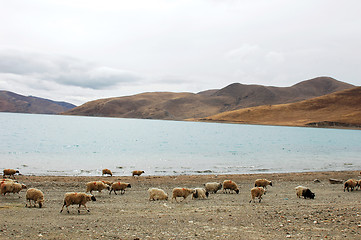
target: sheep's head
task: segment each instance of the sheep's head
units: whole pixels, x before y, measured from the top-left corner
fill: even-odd
[[[239,193],[239,189],[236,189],[235,191],[238,195]]]
[[[209,194],[210,193],[206,191],[205,196],[206,194],[207,199],[209,195]]]
[[[39,207],[40,208],[42,208],[44,201],[44,199],[38,201]]]
[[[92,201],[96,201],[95,195],[94,197],[92,194],[91,199]]]
[[[22,189],[27,189],[27,186],[24,184],[22,184]]]
[[[272,181],[270,181],[269,185],[272,186]]]
[[[15,173],[19,173],[19,170],[16,170]]]
[[[198,198],[198,193],[195,189],[193,192],[193,198]]]
[[[128,182],[127,188],[131,188],[131,184],[129,183]]]

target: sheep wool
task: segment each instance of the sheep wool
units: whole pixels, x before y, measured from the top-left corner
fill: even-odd
[[[347,188],[348,193],[351,189],[352,192],[356,186],[357,188],[358,182],[358,181],[354,179],[351,179],[347,180],[344,184],[344,193]]]
[[[238,194],[239,193],[239,189],[237,185],[234,181],[230,180],[224,180],[223,185],[223,193],[227,193],[227,190],[229,190],[230,194],[233,190],[234,191]]]
[[[261,202],[262,196],[263,195],[265,194],[265,189],[262,187],[253,187],[251,190],[251,197],[250,204],[253,200],[254,203],[255,201],[256,196],[259,200],[259,202]]]
[[[42,191],[38,189],[34,188],[29,188],[26,193],[26,199],[29,203],[29,207],[31,207],[31,201],[35,202],[34,203],[34,207],[36,207],[36,204],[38,204],[40,209],[41,208],[42,208],[44,201],[44,195]],[[26,204],[26,208],[28,206],[27,202]]]
[[[124,194],[126,189],[127,188],[131,188],[131,184],[130,183],[120,182],[114,182],[111,186],[111,188],[109,193],[110,195],[113,190],[116,196],[117,195],[116,191],[121,191],[121,194]]]
[[[168,196],[165,192],[164,190],[157,188],[150,188],[148,189],[149,195],[149,201],[164,200],[168,200]]]
[[[112,176],[112,174],[111,170],[107,169],[103,169],[102,171],[102,175],[108,175]]]
[[[204,185],[207,192],[214,193],[214,194],[218,192],[217,191],[222,189],[222,183],[214,182],[210,182],[208,183],[207,183]]]
[[[73,205],[79,205],[78,209],[78,213],[80,213],[80,207],[83,206],[88,211],[86,212],[90,212],[91,211],[87,208],[86,203],[90,201],[96,201],[96,198],[92,195],[80,192],[81,193],[73,192],[69,192],[64,195],[64,205],[63,205],[61,210],[60,212],[61,214],[65,205],[67,209],[68,214],[69,212],[68,206]]]
[[[15,180],[15,174],[18,173],[19,173],[19,171],[14,169],[4,169],[3,172],[3,176],[5,179],[5,176],[9,176],[10,178],[12,175]]]
[[[260,187],[267,188],[268,185],[272,186],[272,181],[270,181],[266,179],[257,179],[255,182],[255,187]]]
[[[1,194],[5,195],[7,193],[14,193],[12,194],[18,193],[19,195],[19,193],[22,189],[26,189],[27,188],[26,185],[14,182],[9,181],[5,181],[0,184]],[[20,195],[19,196],[20,198]]]
[[[106,184],[101,181],[91,181],[93,182],[88,182],[86,185],[86,192],[90,192],[92,195],[92,191],[96,191],[100,192],[104,189],[110,190],[110,189],[109,185]]]
[[[183,197],[183,199],[181,201],[185,200],[187,197],[195,192],[193,189],[185,188],[174,188],[172,192],[172,202],[174,198],[174,201],[175,199],[177,203],[177,197]]]
[[[144,173],[145,173],[145,171],[135,170],[133,171],[132,172],[132,176],[139,176]]]
[[[204,199],[208,198],[209,194],[206,190],[207,189],[201,188],[195,188],[192,196],[192,199]]]

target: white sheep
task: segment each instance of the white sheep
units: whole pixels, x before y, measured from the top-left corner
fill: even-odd
[[[145,173],[145,171],[135,170],[133,171],[132,172],[132,176],[137,176],[135,175],[139,176],[144,173]]]
[[[110,195],[113,190],[116,196],[117,195],[116,191],[121,191],[121,194],[124,194],[126,189],[127,188],[131,188],[131,184],[130,183],[120,182],[114,182],[111,186],[111,188],[109,193]]]
[[[224,180],[223,185],[223,193],[227,193],[227,190],[229,190],[229,192],[234,191],[238,194],[239,193],[239,189],[237,185],[234,181],[230,180]]]
[[[78,209],[78,213],[80,213],[80,208],[82,204],[88,212],[90,212],[88,208],[86,207],[86,203],[89,201],[96,201],[96,198],[92,195],[84,193],[70,192],[68,193],[66,193],[64,197],[64,204],[61,209],[60,214],[63,210],[64,206],[66,206],[68,214],[69,212],[68,206],[73,205],[79,205]]]
[[[255,198],[258,197],[260,203],[261,201],[263,193],[264,194],[266,194],[266,192],[264,188],[262,187],[253,187],[251,190],[251,197],[250,204],[252,201],[255,202]]]
[[[3,176],[5,179],[5,176],[9,176],[10,178],[12,175],[15,180],[15,174],[18,173],[19,173],[19,171],[14,169],[4,169],[3,172]]]
[[[192,199],[197,199],[195,198],[202,199],[208,198],[209,194],[206,190],[207,189],[201,188],[196,188],[195,187],[194,192],[192,196]]]
[[[272,181],[270,181],[266,179],[257,179],[255,182],[255,187],[260,187],[267,188],[268,185],[272,186]]]
[[[112,174],[111,170],[107,169],[103,169],[102,172],[102,177],[104,175],[108,175],[112,176]]]
[[[210,182],[205,184],[204,184],[206,191],[212,193],[216,193],[217,191],[222,189],[222,183],[214,182]]]
[[[350,188],[352,192],[356,186],[357,188],[358,182],[358,181],[354,179],[351,179],[347,180],[344,184],[344,193],[346,188],[347,189],[348,193]]]
[[[42,191],[38,189],[34,188],[29,188],[26,193],[26,200],[29,202],[29,207],[31,207],[31,200],[34,201],[34,207],[36,206],[36,202],[37,204],[38,202],[39,208],[42,208],[44,201],[44,195]],[[28,204],[26,204],[26,208],[28,205]]]
[[[164,190],[157,188],[150,188],[148,189],[149,195],[149,201],[164,200],[168,200],[168,196],[165,192]]]
[[[93,182],[88,182],[86,185],[86,192],[90,192],[92,195],[92,191],[96,191],[100,192],[104,189],[110,190],[110,186],[106,184],[101,181],[91,181]]]
[[[22,189],[26,189],[27,188],[26,185],[14,182],[8,181],[6,181],[0,184],[1,194],[11,193],[15,194],[16,193],[20,194],[19,193]],[[20,198],[20,195],[19,196]]]
[[[178,203],[177,198],[178,197],[183,197],[183,199],[181,201],[185,200],[187,197],[195,192],[194,189],[184,188],[174,188],[172,192],[172,202],[174,198]]]

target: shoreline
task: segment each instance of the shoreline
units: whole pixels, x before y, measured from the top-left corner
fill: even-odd
[[[343,184],[330,184],[329,178],[345,180],[352,178],[361,179],[360,171],[329,171],[323,172],[248,174],[158,176],[143,175],[139,177],[125,176],[35,176],[21,175],[15,177],[19,182],[42,190],[45,196],[44,208],[26,208],[25,189],[18,194],[0,196],[0,213],[3,219],[0,223],[0,239],[121,239],[125,240],[144,239],[283,239],[358,239],[361,233],[361,207],[360,202],[361,190],[350,192],[343,192]],[[86,203],[90,211],[88,214],[82,207],[79,215],[76,204],[69,207],[70,212],[59,213],[63,204],[64,192],[85,192],[85,183],[96,180],[119,181],[129,182],[132,187],[126,189],[125,194],[109,195],[109,191],[92,192],[98,201]],[[202,187],[205,182],[221,182],[227,179],[235,181],[240,189],[240,194],[223,194],[221,190],[215,194],[211,193],[207,199],[195,200],[190,196],[182,202],[170,201],[173,187],[186,187],[191,188]],[[256,178],[265,178],[273,182],[273,186],[268,186],[266,195],[264,195],[261,202],[250,203],[250,191]],[[164,189],[169,197],[169,201],[150,201],[147,190],[152,187]],[[308,187],[316,194],[315,199],[297,198],[294,188],[300,185]],[[316,178],[321,182],[313,182]]]

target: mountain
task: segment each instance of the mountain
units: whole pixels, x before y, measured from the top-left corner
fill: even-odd
[[[69,115],[98,116],[111,117],[134,118],[180,120],[191,118],[200,118],[217,114],[222,112],[263,105],[287,103],[295,102],[354,87],[353,85],[338,81],[332,78],[326,77],[319,77],[314,79],[301,82],[290,87],[276,87],[257,85],[246,85],[238,83],[231,84],[221,89],[216,89],[204,91],[196,94],[192,93],[180,93],[162,92],[144,93],[131,96],[102,99],[89,102],[63,113]]]
[[[32,96],[25,96],[17,94],[12,92],[0,90],[0,112],[7,112],[26,113],[49,114],[56,114],[64,112],[77,106],[66,102],[58,102],[46,99],[36,97]]]
[[[351,89],[340,91],[330,94],[294,103],[275,105],[267,105],[230,111],[207,117],[197,120],[205,121],[228,122],[251,124],[295,126],[321,126],[356,127],[361,128],[361,87],[357,87]]]

